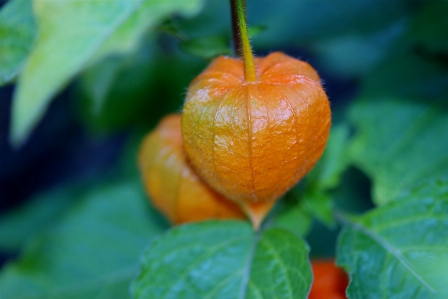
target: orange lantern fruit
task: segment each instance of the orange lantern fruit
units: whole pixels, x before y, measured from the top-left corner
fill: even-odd
[[[143,141],[139,150],[138,163],[146,190],[155,207],[160,211],[174,224],[211,219],[217,219],[234,218],[241,219],[245,217],[239,206],[211,189],[200,179],[189,165],[183,151],[180,127],[180,114],[173,114],[165,117],[161,120],[155,130],[148,134]]]
[[[340,268],[336,266],[334,260],[317,260],[311,262],[312,269],[314,278],[310,293],[308,299],[319,299],[323,298],[328,299],[346,299],[345,291],[348,285],[348,278],[346,273]]]
[[[218,57],[190,84],[182,114],[182,134],[185,150],[191,162],[200,176],[213,188],[226,197],[240,204],[252,220],[254,226],[258,227],[265,216],[280,197],[310,171],[323,153],[329,134],[331,119],[330,105],[317,73],[308,63],[293,58],[277,51],[264,58],[254,58],[255,79],[246,80],[244,63],[242,58]]]

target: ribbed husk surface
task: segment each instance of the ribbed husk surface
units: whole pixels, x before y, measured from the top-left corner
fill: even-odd
[[[255,58],[258,80],[254,82],[245,82],[243,60],[227,57],[218,57],[190,84],[182,114],[182,135],[186,153],[200,176],[215,190],[238,203],[250,214],[251,206],[255,206],[266,214],[277,199],[301,179],[315,164],[323,153],[329,134],[331,123],[331,114],[329,102],[315,70],[307,63],[290,57],[280,52],[275,52],[264,58]]]

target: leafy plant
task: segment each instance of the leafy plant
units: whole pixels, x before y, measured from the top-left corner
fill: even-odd
[[[124,133],[125,149],[115,164],[83,182],[64,182],[52,190],[43,190],[27,201],[0,214],[0,253],[13,253],[0,271],[0,298],[289,298],[307,298],[314,279],[310,259],[334,258],[350,279],[345,296],[352,298],[448,298],[448,138],[448,46],[447,1],[281,1],[247,1],[248,22],[254,25],[253,47],[260,56],[278,50],[307,61],[316,68],[331,102],[333,124],[323,156],[307,176],[278,201],[257,231],[245,220],[210,220],[173,226],[149,202],[137,168],[137,153],[144,136],[167,114],[181,110],[188,85],[205,67],[210,59],[231,53],[229,4],[224,1],[182,0],[88,0],[9,0],[0,9],[0,84],[14,86],[8,142],[19,148],[25,146],[53,100],[69,102],[78,124],[93,138],[111,138]]]

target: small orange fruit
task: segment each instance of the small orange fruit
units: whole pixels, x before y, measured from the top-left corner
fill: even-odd
[[[156,208],[160,211],[174,224],[179,224],[187,222],[211,219],[237,218],[241,219],[245,217],[239,206],[225,198],[211,189],[200,179],[189,165],[183,151],[180,127],[180,114],[173,114],[163,118],[155,129],[145,137],[139,151],[138,162],[146,190]]]
[[[292,58],[280,52],[275,52],[264,58],[255,58],[256,80],[250,83],[245,80],[243,59],[239,58],[221,57],[216,59],[190,84],[182,115],[182,133],[185,151],[200,176],[213,188],[228,198],[240,204],[257,227],[276,201],[311,169],[320,157],[325,147],[331,123],[331,114],[329,102],[320,82],[318,74],[308,63]]]
[[[346,273],[340,268],[336,266],[334,260],[317,260],[311,262],[314,278],[310,293],[308,298],[311,299],[346,299],[345,291],[348,285],[348,278]]]

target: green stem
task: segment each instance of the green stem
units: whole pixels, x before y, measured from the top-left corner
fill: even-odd
[[[231,0],[236,2],[232,3],[232,8],[236,10],[236,15],[238,23],[238,29],[239,37],[238,42],[239,42],[244,62],[244,66],[245,82],[253,82],[257,81],[257,76],[254,61],[253,55],[249,39],[247,28],[245,10],[245,0]],[[235,38],[236,42],[238,40]]]

